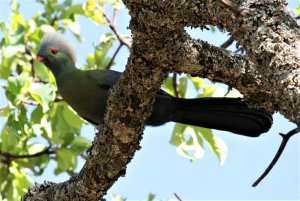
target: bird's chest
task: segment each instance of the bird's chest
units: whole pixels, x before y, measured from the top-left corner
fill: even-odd
[[[102,121],[106,106],[107,94],[108,93],[106,89],[103,89],[91,80],[82,78],[78,79],[63,79],[63,83],[61,80],[57,80],[58,89],[64,100],[82,117],[98,123]]]

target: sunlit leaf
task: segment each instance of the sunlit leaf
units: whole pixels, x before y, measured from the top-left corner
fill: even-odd
[[[295,13],[300,14],[300,5],[295,9]]]
[[[45,84],[43,85],[37,89],[31,91],[30,93],[33,99],[37,101],[42,107],[43,108],[43,112],[47,112],[45,111],[49,110],[49,103],[53,101],[55,97],[56,93],[55,90],[57,89],[51,84]]]

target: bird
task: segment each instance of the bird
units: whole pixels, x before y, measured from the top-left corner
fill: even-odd
[[[159,126],[169,122],[175,122],[195,126],[227,131],[232,133],[249,137],[257,137],[269,130],[273,122],[272,115],[264,109],[258,109],[249,107],[243,98],[210,97],[189,99],[175,97],[160,89],[156,94],[152,109],[152,113],[146,120],[145,124],[149,126]],[[76,111],[82,118],[95,125],[103,124],[104,115],[106,110],[109,89],[117,82],[122,73],[112,70],[81,70],[76,67],[76,51],[73,45],[59,32],[51,32],[45,34],[41,40],[39,49],[37,53],[37,60],[45,65],[53,74],[55,78],[58,90],[64,101]]]

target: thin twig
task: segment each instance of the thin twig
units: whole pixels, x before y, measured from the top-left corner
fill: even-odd
[[[177,195],[178,194],[174,192],[174,196],[176,197],[178,201],[183,201],[183,199],[181,199],[181,197]]]
[[[219,0],[224,6],[237,15],[241,15],[241,16],[243,15],[241,10],[238,5],[229,0]]]
[[[226,48],[230,46],[234,41],[234,40],[233,36],[229,36],[231,37],[220,46],[222,48]]]
[[[117,29],[116,24],[117,13],[118,11],[116,8],[114,11],[114,18],[112,22],[104,11],[103,15],[109,26],[116,36],[120,42],[121,43],[129,48],[130,48],[131,45],[130,44],[126,39],[121,36]]]
[[[118,17],[118,9],[115,8],[114,11],[112,23],[116,26],[116,22]]]
[[[173,73],[173,79],[172,79],[174,94],[175,92],[175,97],[179,97],[179,94],[177,86],[177,74],[175,73]]]
[[[55,152],[55,151],[51,149],[53,148],[50,146],[44,150],[40,152],[38,152],[34,154],[21,155],[17,155],[6,152],[4,152],[0,150],[0,156],[3,156],[4,158],[5,159],[1,159],[1,161],[7,163],[5,164],[10,164],[11,161],[20,159],[29,158],[39,157],[40,156],[46,154],[51,155],[49,154],[54,154]]]
[[[123,45],[121,42],[118,47],[114,53],[109,63],[106,68],[106,69],[110,69],[110,68],[113,63],[115,59],[115,58]]]
[[[292,130],[286,134],[284,134],[280,133],[279,135],[283,138],[280,146],[275,156],[268,167],[267,168],[261,176],[253,183],[252,187],[256,187],[268,174],[272,169],[280,157],[284,150],[290,138],[291,137],[296,134],[300,132],[300,128],[299,127]]]

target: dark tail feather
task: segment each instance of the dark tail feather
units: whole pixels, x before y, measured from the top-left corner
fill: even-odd
[[[171,121],[191,125],[215,129],[229,131],[234,133],[251,137],[257,137],[262,133],[267,132],[270,128],[272,124],[272,118],[271,114],[264,110],[255,109],[251,109],[239,98],[209,98],[187,99],[174,98],[175,103],[171,117]]]

